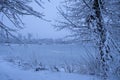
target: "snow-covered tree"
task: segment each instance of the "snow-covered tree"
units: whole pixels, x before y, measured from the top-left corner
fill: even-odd
[[[115,45],[112,36],[110,35],[113,30],[113,27],[118,26],[116,27],[120,27],[119,25],[120,23],[120,0],[85,0],[65,0],[64,4],[62,5],[64,6],[63,8],[59,8],[58,10],[63,19],[62,21],[57,21],[59,22],[58,25],[55,25],[61,29],[67,28],[73,32],[74,32],[73,36],[75,36],[78,40],[85,41],[91,41],[97,45],[98,49],[99,57],[97,58],[100,62],[101,69],[102,75],[103,75],[105,80],[107,79],[110,69],[110,63],[113,59],[113,57],[111,53],[111,42],[115,46],[119,54],[120,52],[120,51],[117,45]],[[114,32],[113,34],[115,34]]]
[[[42,8],[42,4],[41,6],[42,1],[40,0],[39,1],[35,0],[0,0],[0,17],[2,18],[6,18],[5,19],[10,21],[8,22],[12,22],[10,23],[14,25],[15,26],[7,26],[6,23],[5,24],[1,18],[0,22],[0,29],[4,30],[5,31],[5,35],[8,37],[9,36],[15,37],[12,35],[12,32],[16,31],[16,29],[20,29],[23,28],[23,24],[24,25],[22,21],[22,18],[21,17],[25,15],[32,15],[37,17],[41,19],[43,19],[43,16],[45,16],[41,13],[34,10],[33,9],[29,4],[30,3],[33,1],[37,3],[40,7],[41,8]]]

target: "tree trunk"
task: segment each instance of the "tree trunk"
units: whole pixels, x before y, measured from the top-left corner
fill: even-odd
[[[106,80],[108,76],[109,66],[108,62],[110,54],[110,47],[109,49],[107,34],[108,36],[107,31],[105,28],[103,19],[102,14],[102,10],[101,9],[103,8],[102,1],[100,0],[94,0],[93,7],[94,12],[95,10],[94,14],[95,12],[94,16],[95,14],[95,18],[96,24],[95,22],[96,30],[96,34],[98,35],[97,40],[98,40],[97,44],[99,49],[99,54],[100,56],[99,57],[100,65],[102,69],[104,80]]]

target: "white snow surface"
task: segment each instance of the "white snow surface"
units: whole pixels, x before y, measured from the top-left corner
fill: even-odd
[[[0,80],[101,80],[96,78],[98,77],[87,75],[83,75],[72,73],[58,72],[45,71],[41,71],[37,72],[30,70],[22,70],[16,66],[8,62],[7,62],[0,57]]]
[[[9,46],[3,45],[1,46],[0,44],[0,55],[14,56],[18,56],[23,60],[29,62],[31,62],[35,60],[35,58],[38,62],[42,62],[42,64],[47,65],[60,65],[66,63],[64,62],[71,64],[75,64],[81,61],[82,61],[82,57],[86,58],[87,54],[86,53],[86,49],[81,45],[67,44],[69,45],[64,44],[66,45],[62,44],[64,45],[59,44],[61,45],[36,45],[32,44],[24,45],[13,44],[12,46],[12,44]],[[95,55],[96,51],[96,49],[92,46],[88,46],[90,47],[86,47],[89,51],[90,52],[94,55]]]

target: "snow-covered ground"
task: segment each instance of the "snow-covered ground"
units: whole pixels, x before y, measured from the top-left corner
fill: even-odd
[[[28,60],[26,61],[33,62],[29,60],[33,60],[35,59],[39,61],[40,62],[41,62],[46,65],[46,64],[49,65],[60,65],[65,63],[65,62],[73,64],[71,63],[77,63],[83,60],[82,57],[87,58],[86,56],[89,56],[85,53],[87,53],[87,50],[81,45],[76,45],[72,44],[64,45],[65,44],[61,45],[31,45],[33,44],[25,45],[20,45],[14,44],[9,46],[1,45],[0,46],[0,52],[3,52],[1,53],[0,54],[0,55],[4,55],[17,56],[21,57],[24,60]],[[88,46],[87,48],[90,52],[88,53],[93,53],[91,54],[95,55],[95,48],[91,46]]]
[[[97,78],[98,77],[87,75],[83,75],[70,73],[60,72],[43,71],[36,72],[31,70],[22,70],[16,66],[12,64],[5,61],[0,57],[0,80],[101,80]]]
[[[70,73],[65,71],[68,67],[72,69],[73,68],[76,68],[76,70],[79,70],[81,64],[78,62],[82,62],[83,57],[87,55],[86,53],[89,52],[83,47],[84,46],[71,44],[67,45],[30,45],[32,44],[26,45],[19,45],[15,44],[13,45],[8,46],[4,45],[0,45],[0,80],[98,80],[97,77],[88,75],[87,74],[85,75],[78,73],[70,72]],[[24,62],[26,64],[30,64],[30,65],[35,63],[36,59],[38,63],[41,62],[46,66],[49,66],[50,69],[51,64],[53,69],[53,67],[57,67],[60,71],[53,71],[48,69],[48,70],[41,70],[36,72],[34,68],[33,70],[33,67],[30,69],[24,69],[20,67],[18,63],[20,62],[19,60],[21,60],[21,64],[23,66]],[[95,52],[95,49],[92,47],[87,48],[91,51],[92,51],[93,56]],[[14,61],[9,60],[13,63],[7,62],[6,58],[12,58]],[[88,70],[83,69],[82,73]],[[77,66],[77,68],[75,64],[79,63]],[[16,63],[18,65],[15,65]],[[62,67],[59,66],[62,65]],[[64,65],[64,70],[63,68]],[[15,64],[13,64],[14,62]],[[72,63],[72,67],[71,66]],[[28,68],[28,66],[26,67]]]
[[[95,58],[97,52],[96,48],[92,46],[87,46],[71,44],[63,45],[32,45],[34,44],[25,45],[11,44],[10,46],[2,45],[0,45],[0,80],[101,80],[100,77],[98,77],[101,73],[100,72],[99,66],[99,62],[96,61],[96,56]],[[116,73],[113,72],[113,74],[109,80],[119,80],[119,77],[117,77]],[[114,65],[117,66],[118,64]],[[98,76],[94,76],[97,75],[99,75]]]

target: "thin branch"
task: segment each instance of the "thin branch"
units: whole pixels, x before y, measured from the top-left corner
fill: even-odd
[[[76,28],[78,28],[77,24],[76,26],[71,20],[70,22],[70,18],[69,20],[62,11],[62,8],[61,10],[57,8],[57,9],[62,16],[72,25]]]

